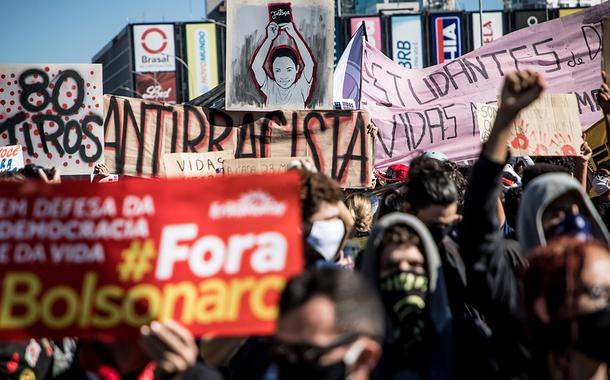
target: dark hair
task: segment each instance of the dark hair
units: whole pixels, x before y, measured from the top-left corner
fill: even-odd
[[[415,246],[419,248],[423,252],[421,241],[419,235],[409,227],[403,224],[394,224],[387,228],[383,233],[381,238],[381,242],[379,246],[378,251],[380,253],[384,250],[386,246],[395,244],[397,245],[401,245],[405,244],[409,246]]]
[[[303,170],[301,180],[301,191],[300,195],[302,204],[302,216],[303,220],[309,220],[320,208],[322,202],[335,203],[343,200],[343,195],[341,190],[334,180],[319,172],[314,173],[309,171]]]
[[[360,273],[330,268],[323,268],[306,271],[289,281],[280,298],[279,309],[280,317],[304,305],[315,297],[326,297],[332,302],[335,308],[335,321],[336,329],[343,334],[356,333],[381,341],[384,334],[384,310],[377,293]]]
[[[528,166],[524,168],[522,178],[522,186],[524,190],[530,182],[537,177],[547,173],[558,172],[563,173],[570,174],[569,170],[563,166],[558,165],[550,163],[537,163],[532,166]]]
[[[386,192],[381,200],[377,217],[378,219],[390,213],[397,212],[405,212],[407,204],[406,203],[405,195],[395,188]]]
[[[535,163],[537,164],[541,163],[546,164],[551,164],[559,166],[564,168],[569,174],[573,174],[575,169],[575,157],[571,157],[567,156],[563,157],[555,156],[539,156],[535,158]]]
[[[415,178],[411,178],[408,184],[408,198],[412,211],[416,212],[431,205],[448,206],[458,200],[458,192],[456,186],[446,173],[442,172],[431,172],[425,176],[419,176]]]
[[[276,59],[282,57],[287,57],[292,60],[295,65],[295,67],[298,66],[298,60],[296,52],[291,48],[289,47],[279,47],[274,50],[273,51],[271,57],[271,63],[272,65],[275,60]]]
[[[516,228],[516,224],[518,213],[519,206],[523,192],[523,189],[519,187],[515,187],[508,189],[504,195],[504,207],[506,219],[508,223],[512,228]]]

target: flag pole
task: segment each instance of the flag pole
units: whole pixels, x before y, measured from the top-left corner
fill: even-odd
[[[479,10],[480,26],[479,24],[480,29],[480,33],[481,47],[484,45],[483,30],[483,1],[481,0],[479,0]]]

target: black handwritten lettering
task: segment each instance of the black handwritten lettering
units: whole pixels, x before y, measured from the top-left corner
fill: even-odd
[[[538,63],[542,66],[556,66],[555,68],[544,71],[548,73],[557,71],[561,69],[560,60],[558,54],[553,50],[547,52],[543,52],[539,51],[538,46],[545,44],[549,42],[553,41],[553,38],[549,38],[532,44],[534,50],[536,54],[541,57],[544,56],[552,55],[553,59],[549,62],[545,62],[541,61]]]

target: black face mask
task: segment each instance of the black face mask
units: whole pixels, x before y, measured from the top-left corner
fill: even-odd
[[[400,356],[400,361],[406,364],[419,361],[427,352],[427,348],[433,341],[431,322],[426,311],[426,305],[428,290],[428,279],[426,275],[408,271],[400,271],[384,277],[380,279],[380,287],[383,301],[392,324],[392,339],[397,346],[394,351]]]
[[[453,226],[452,224],[447,224],[449,225],[444,225],[440,226],[436,225],[427,227],[434,240],[436,244],[439,244],[450,232]]]
[[[292,363],[285,360],[276,360],[276,364],[278,369],[278,378],[281,380],[307,380],[311,379],[332,380],[344,380],[346,376],[346,366],[343,360],[333,364],[323,366],[316,362],[307,362],[303,361]]]
[[[577,318],[578,332],[578,338],[576,344],[576,349],[588,356],[601,362],[610,363],[610,304],[601,310],[590,314],[580,316]]]

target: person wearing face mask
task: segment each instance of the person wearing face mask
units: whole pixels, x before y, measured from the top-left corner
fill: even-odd
[[[340,260],[342,247],[353,225],[353,218],[344,203],[342,191],[333,180],[321,173],[315,173],[304,170],[302,174],[301,185],[301,193],[303,228],[305,259],[307,266],[315,265],[319,263],[336,262]]]
[[[277,328],[271,354],[276,367],[279,380],[345,380],[367,380],[375,367],[381,354],[381,342],[384,331],[384,323],[383,308],[375,291],[360,274],[332,268],[318,268],[305,272],[289,281],[280,298]]]
[[[442,168],[442,163],[435,159],[422,156],[411,161],[411,174],[406,197],[408,201],[410,213],[417,217],[428,229],[437,247],[449,294],[449,300],[452,312],[457,313],[462,311],[465,300],[466,277],[464,264],[460,255],[459,246],[450,235],[456,224],[460,219],[458,212],[458,194],[456,186]]]
[[[535,250],[530,258],[530,266],[524,276],[526,302],[530,318],[529,322],[533,340],[536,366],[531,378],[557,380],[564,380],[608,379],[610,358],[610,346],[608,342],[610,338],[610,252],[607,246],[594,242],[584,242],[572,237],[564,237],[554,240],[548,245]]]
[[[610,226],[610,161],[605,161],[599,165],[596,172],[594,173],[592,181],[592,188],[598,195],[591,199],[607,228]]]
[[[435,242],[423,223],[413,216],[399,213],[392,213],[380,219],[371,233],[358,268],[376,287],[383,301],[386,313],[387,327],[382,360],[374,376],[379,379],[454,379],[454,364],[452,315],[448,303],[448,298],[440,259]]]
[[[553,239],[563,236],[571,236],[583,241],[590,240],[596,240],[609,244],[610,236],[601,218],[580,184],[572,177],[563,173],[548,173],[534,179],[528,186],[523,195],[518,218],[517,231],[520,242],[526,252],[540,246],[544,246]]]

